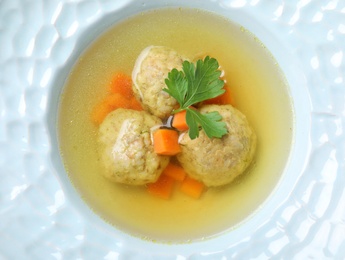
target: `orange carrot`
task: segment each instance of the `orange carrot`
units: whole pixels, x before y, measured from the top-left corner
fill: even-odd
[[[128,108],[129,104],[128,100],[120,94],[119,93],[115,93],[108,96],[97,105],[96,105],[92,111],[91,116],[93,122],[97,125],[101,124],[106,116],[112,111],[117,108],[124,107],[124,108]]]
[[[182,183],[180,187],[180,190],[187,195],[192,197],[196,199],[198,199],[201,195],[204,188],[204,184],[201,182],[197,180],[191,178],[187,176]]]
[[[169,199],[171,195],[173,189],[174,181],[171,177],[162,174],[155,183],[151,183],[147,184],[147,191],[151,194],[159,197],[165,199]]]
[[[223,93],[222,95],[214,98],[203,101],[203,104],[215,104],[219,105],[222,104],[222,97]]]
[[[164,170],[162,174],[166,175],[172,178],[177,181],[183,181],[185,179],[186,175],[186,174],[185,170],[181,167],[175,164],[171,163],[169,163],[167,167]]]
[[[222,105],[223,104],[231,104],[233,107],[235,104],[234,99],[230,89],[228,86],[225,86],[225,93],[220,96],[221,98]]]
[[[221,95],[217,97],[207,100],[202,103],[207,104],[217,104],[219,105],[230,104],[234,106],[235,103],[234,102],[233,96],[231,92],[229,87],[226,85],[224,85],[225,92]]]
[[[132,82],[131,77],[124,73],[120,72],[116,73],[112,81],[112,83],[110,87],[110,92],[113,93],[117,93],[121,94],[125,97],[127,98],[131,98],[133,94],[132,89]]]
[[[157,130],[153,133],[153,140],[154,150],[157,154],[166,155],[175,155],[182,151],[178,142],[178,136],[179,138],[178,132],[172,129],[166,129],[162,128]]]
[[[115,93],[108,96],[104,99],[104,103],[105,102],[114,109],[119,108],[129,108],[130,104],[129,105],[129,100],[124,96],[118,93]]]
[[[102,102],[98,104],[93,108],[93,109],[91,113],[91,118],[92,122],[96,125],[100,125],[103,121],[106,116],[112,111],[112,108],[108,106],[108,104]]]
[[[172,123],[172,126],[177,129],[181,131],[184,131],[189,129],[189,128],[186,121],[186,110],[184,110],[175,114],[174,115]]]
[[[140,102],[133,96],[130,100],[129,103],[130,105],[128,106],[132,109],[140,111],[144,109],[143,108]]]

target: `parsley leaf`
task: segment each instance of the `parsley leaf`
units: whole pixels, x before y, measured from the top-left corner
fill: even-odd
[[[173,69],[168,75],[169,79],[170,80],[166,79],[165,82],[168,88],[162,89],[176,99],[180,105],[183,104],[186,94],[188,90],[188,82],[184,75],[182,71],[178,71],[177,69]]]
[[[218,96],[224,93],[224,81],[220,79],[221,72],[218,70],[219,65],[217,60],[208,56],[203,60],[198,60],[195,65],[185,60],[182,65],[182,72],[175,69],[169,72],[168,77],[165,81],[167,88],[162,89],[175,98],[181,107],[173,112],[176,113],[183,110],[187,110],[186,117],[186,121],[189,127],[189,135],[192,140],[199,136],[199,127],[203,128],[206,134],[210,138],[215,137],[220,138],[227,133],[226,124],[220,121],[222,118],[220,114],[215,111],[210,113],[204,114],[189,108],[191,106],[195,104]]]
[[[220,114],[216,111],[210,112],[211,113],[202,114],[199,112],[195,110],[188,108],[187,107],[186,120],[189,127],[189,135],[191,139],[196,139],[194,138],[199,137],[199,131],[198,124],[201,125],[204,130],[205,134],[210,138],[215,137],[220,139],[223,135],[227,134],[227,131],[225,122],[220,121],[222,118]]]

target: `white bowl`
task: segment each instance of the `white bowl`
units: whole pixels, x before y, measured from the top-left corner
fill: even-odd
[[[3,74],[0,83],[0,172],[3,179],[0,183],[0,236],[5,238],[0,245],[0,257],[45,259],[49,256],[53,258],[137,258],[164,257],[184,259],[188,257],[197,258],[215,258],[228,257],[241,259],[258,258],[269,258],[344,257],[345,251],[343,245],[345,241],[344,146],[344,63],[343,59],[345,27],[341,19],[345,9],[333,1],[293,1],[285,2],[257,0],[211,1],[190,0],[138,1],[133,0],[111,1],[41,1],[31,3],[7,1],[1,4],[0,28],[5,28],[0,36],[1,49],[0,60]],[[105,223],[86,206],[70,183],[61,161],[57,145],[56,124],[58,101],[64,82],[76,59],[92,40],[120,20],[146,10],[172,6],[190,7],[208,10],[224,16],[248,29],[258,37],[274,56],[288,80],[295,113],[295,130],[294,141],[288,164],[277,187],[256,213],[233,230],[212,239],[185,244],[164,244],[148,242],[126,234]]]

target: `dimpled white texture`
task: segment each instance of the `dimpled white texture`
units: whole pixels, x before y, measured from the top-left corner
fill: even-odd
[[[0,0],[0,240],[0,259],[162,259],[227,259],[308,259],[345,259],[345,100],[345,56],[345,2],[340,0],[273,0],[219,0],[191,1],[77,0]],[[301,89],[304,85],[311,100],[304,103],[309,107],[305,116],[309,129],[305,134],[307,146],[300,156],[304,161],[301,171],[292,173],[287,172],[281,184],[267,204],[256,214],[261,221],[253,224],[255,216],[233,231],[212,239],[184,245],[162,245],[131,237],[104,223],[84,205],[68,182],[58,157],[55,125],[58,95],[61,90],[63,80],[58,77],[64,69],[70,68],[81,46],[85,47],[89,33],[96,37],[111,21],[157,6],[191,6],[216,11],[238,22],[243,21],[247,29],[255,34],[271,51],[271,38],[282,45],[273,52],[283,70],[298,69],[301,74]],[[242,17],[250,17],[247,23]],[[303,102],[296,98],[296,104]]]

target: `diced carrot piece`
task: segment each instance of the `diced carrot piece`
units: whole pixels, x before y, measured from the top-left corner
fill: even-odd
[[[128,106],[132,109],[140,111],[144,109],[143,108],[140,102],[133,96],[130,100],[130,106]]]
[[[219,105],[222,104],[222,99],[221,97],[223,94],[219,96],[214,98],[203,101],[203,104],[215,104]]]
[[[102,102],[98,104],[94,107],[94,108],[91,113],[91,118],[92,122],[96,125],[100,125],[103,121],[106,116],[114,109],[107,104]]]
[[[232,94],[230,88],[226,86],[224,89],[225,89],[225,93],[224,93],[220,96],[221,98],[221,104],[229,104],[233,106],[235,105],[234,99]]]
[[[172,123],[172,126],[177,129],[181,131],[184,131],[189,129],[189,126],[187,125],[186,118],[186,110],[184,110],[175,114],[174,115]]]
[[[122,72],[117,72],[119,73],[116,73],[112,81],[110,88],[110,92],[113,93],[118,93],[129,99],[130,98],[133,96],[132,85],[132,81],[130,76]]]
[[[162,174],[166,175],[172,178],[177,181],[182,181],[184,180],[186,176],[186,172],[185,171],[182,167],[172,163],[169,163],[167,167],[164,170]]]
[[[216,104],[221,105],[230,104],[234,106],[234,100],[229,87],[226,85],[224,85],[224,88],[225,92],[221,95],[217,97],[207,100],[202,103],[206,104]]]
[[[204,184],[201,182],[197,180],[191,178],[187,176],[182,183],[180,187],[180,190],[187,195],[192,197],[196,199],[198,199],[201,195],[204,188]]]
[[[128,108],[130,107],[129,100],[124,96],[118,93],[115,93],[108,96],[104,99],[104,102],[108,104],[113,108],[113,110],[117,108]]]
[[[168,199],[172,196],[171,195],[173,189],[174,181],[175,180],[170,177],[162,174],[155,183],[151,183],[147,184],[147,191],[151,194],[159,197],[164,199]]]
[[[179,138],[178,132],[172,129],[166,129],[162,128],[164,129],[159,129],[154,132],[153,135],[153,140],[154,150],[157,154],[164,155],[170,155],[170,156],[178,154],[181,150],[180,146],[178,142],[178,136]]]
[[[121,107],[128,108],[129,104],[128,100],[125,97],[118,93],[116,93],[108,96],[98,104],[96,105],[92,111],[91,116],[92,121],[97,125],[101,124],[106,116],[112,111],[116,109]]]

